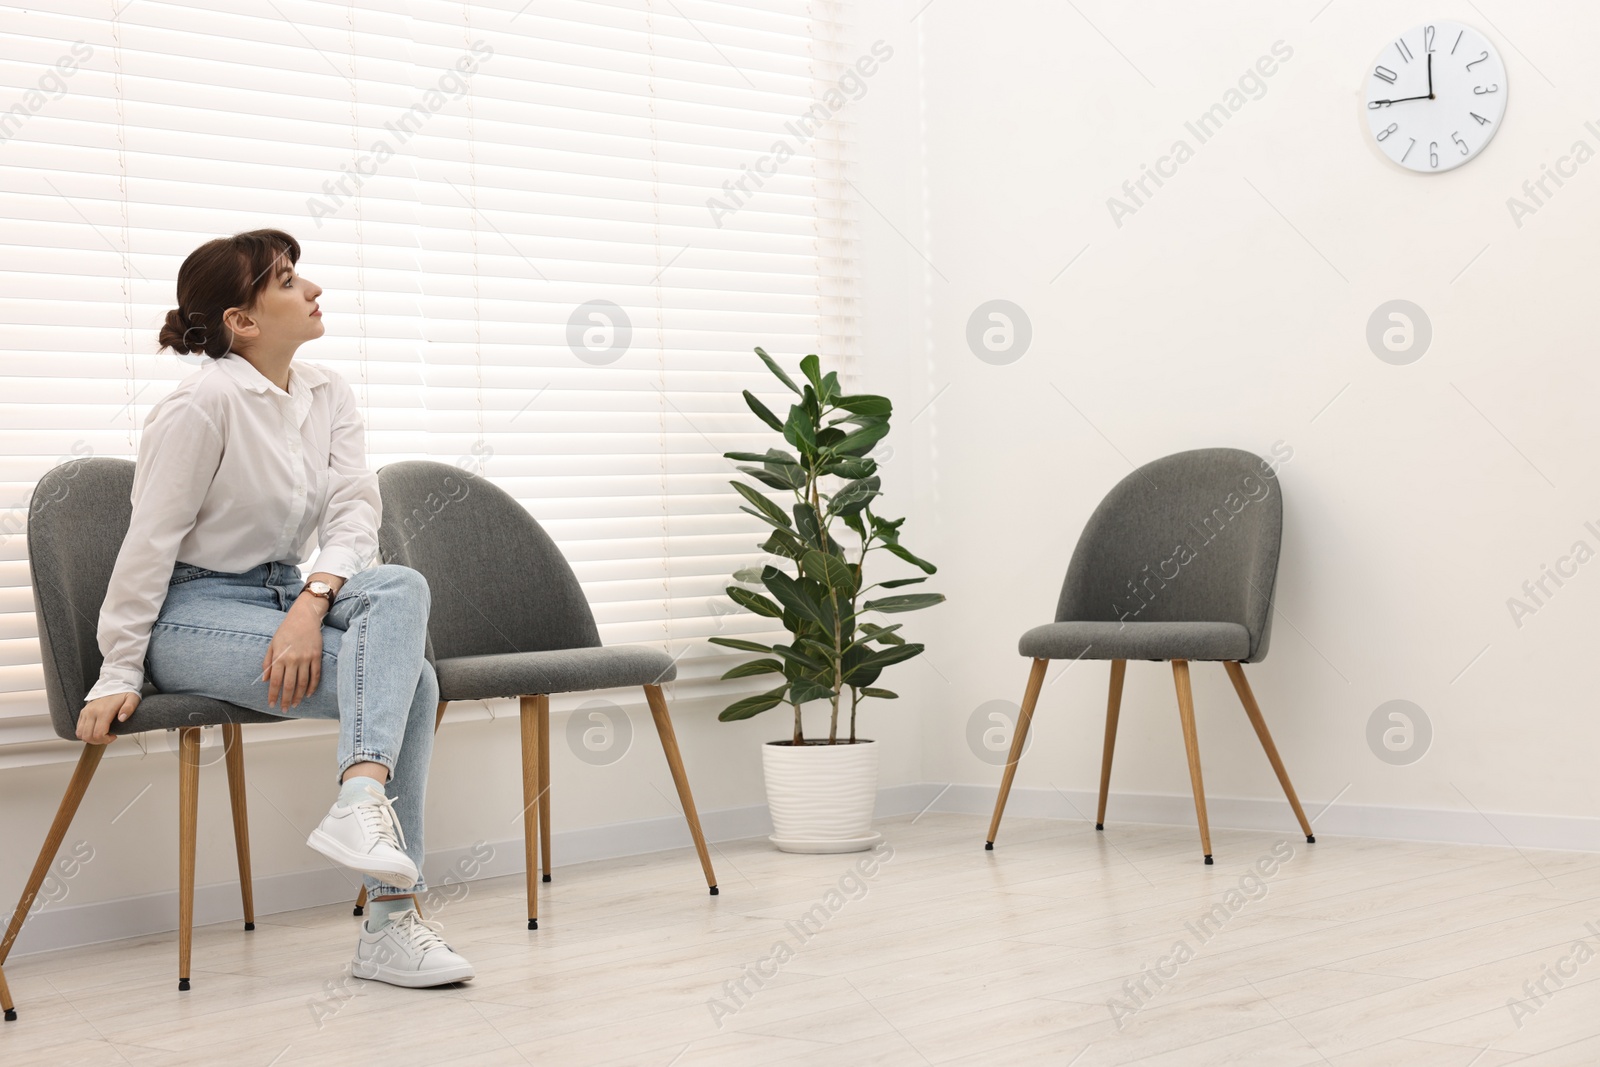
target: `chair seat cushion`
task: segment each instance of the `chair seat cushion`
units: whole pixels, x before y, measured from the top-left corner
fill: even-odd
[[[674,659],[659,649],[641,646],[614,646],[454,657],[438,660],[435,665],[442,701],[494,698],[585,691],[625,686],[660,684],[673,680],[677,673]]]
[[[1150,622],[1070,621],[1038,626],[1026,632],[1019,641],[1019,652],[1027,658],[1112,660],[1133,659],[1166,660],[1245,660],[1250,653],[1250,634],[1244,625],[1227,622]]]
[[[131,717],[125,722],[113,721],[109,732],[117,737],[161,729],[228,724],[283,722],[286,717],[255,711],[215,698],[191,694],[158,692],[152,683],[147,682],[142,686],[140,703]]]

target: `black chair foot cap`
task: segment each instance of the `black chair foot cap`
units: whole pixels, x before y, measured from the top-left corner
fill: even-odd
[[[15,1009],[7,1009],[4,1013],[4,1020],[7,1022],[13,1022],[17,1020],[17,1014]]]
[[[542,875],[542,881],[548,884],[551,880],[551,875],[547,873]]]
[[[186,992],[190,990],[190,980],[187,978],[180,978],[179,983],[179,992]]]
[[[716,885],[709,886],[709,895],[714,896],[719,895],[719,889]]]
[[[1211,865],[1214,863],[1213,856],[1208,854],[1204,858],[1204,863],[1207,865]]]
[[[364,907],[358,905],[353,908],[353,916],[360,917],[364,915]]]
[[[1103,823],[1096,823],[1095,829],[1098,831],[1103,831],[1104,829]]]
[[[1316,843],[1315,835],[1307,835],[1306,839],[1307,843]]]
[[[993,851],[994,846],[994,841],[987,841],[985,845],[985,850]]]
[[[244,926],[246,931],[253,931],[255,928],[255,922],[246,922]]]
[[[538,930],[538,920],[535,918],[529,918],[528,923],[527,930]]]

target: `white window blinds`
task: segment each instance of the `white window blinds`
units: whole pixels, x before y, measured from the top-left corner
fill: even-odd
[[[714,633],[760,632],[762,620],[732,611],[721,591],[731,570],[754,560],[762,531],[737,509],[723,452],[771,444],[739,397],[745,387],[783,405],[750,349],[758,343],[788,363],[812,351],[849,373],[856,331],[842,80],[853,85],[839,4],[812,0],[493,0],[283,0],[242,6],[229,0],[58,0],[47,8],[0,2],[0,311],[5,327],[0,463],[0,765],[70,756],[49,727],[29,585],[25,531],[27,500],[43,471],[74,455],[134,457],[148,408],[199,362],[154,350],[181,259],[210,237],[269,225],[294,233],[304,248],[301,271],[322,286],[327,335],[298,354],[343,373],[364,405],[371,467],[410,457],[471,464],[523,502],[566,551],[593,605],[605,643],[650,642],[680,657],[676,697],[719,709],[731,697],[712,680],[732,661],[703,640]]]

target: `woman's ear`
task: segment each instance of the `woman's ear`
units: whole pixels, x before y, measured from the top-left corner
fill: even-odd
[[[237,307],[230,307],[223,314],[223,322],[235,339],[250,339],[259,335],[259,327],[246,311]]]

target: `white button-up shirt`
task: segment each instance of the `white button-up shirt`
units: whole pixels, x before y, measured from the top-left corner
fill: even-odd
[[[237,574],[273,560],[303,562],[320,546],[315,570],[347,578],[373,564],[381,515],[377,476],[367,469],[363,421],[349,384],[338,374],[298,359],[291,362],[288,393],[277,387],[237,353],[207,361],[154,406],[147,417],[135,469],[130,526],[117,557],[99,618],[98,643],[104,658],[100,676],[85,701],[109,694],[141,691],[150,630],[163,605],[176,562]]]

